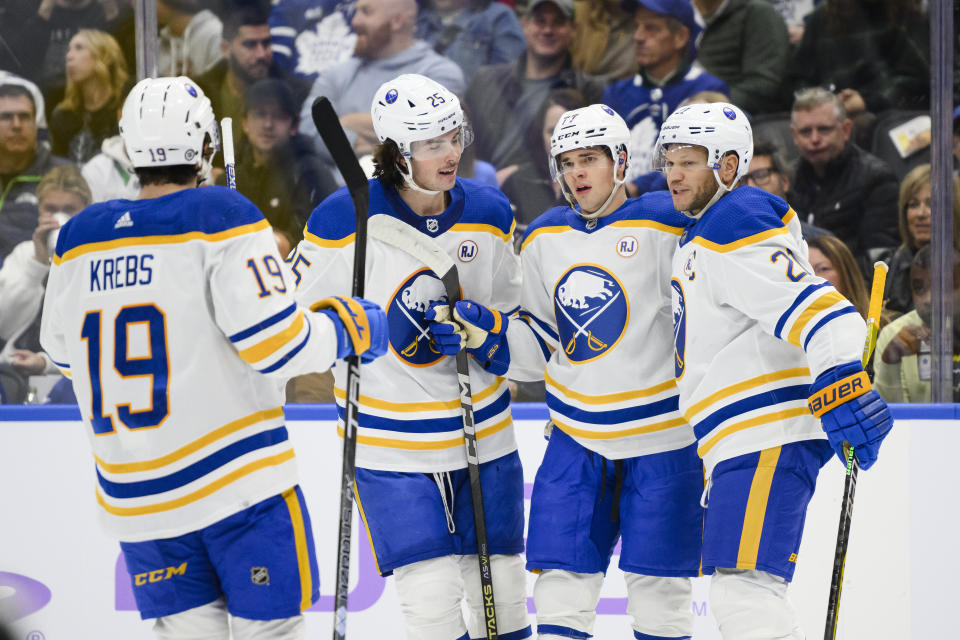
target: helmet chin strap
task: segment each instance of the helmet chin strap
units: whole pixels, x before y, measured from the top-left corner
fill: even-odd
[[[723,183],[719,176],[718,170],[714,168],[713,174],[718,185],[718,189],[712,197],[706,204],[696,215],[688,211],[682,212],[689,217],[696,219],[698,219],[714,204],[724,195],[728,192],[732,191],[732,187],[729,187]]]
[[[429,190],[422,187],[415,182],[412,175],[412,169],[403,165],[408,163],[400,164],[398,161],[398,167],[406,185],[413,190],[430,196],[435,196],[443,192],[441,191]]]
[[[613,171],[614,186],[605,202],[594,212],[590,213],[583,212],[581,207],[580,216],[587,220],[593,220],[603,215],[615,196],[619,188],[625,183],[625,179],[618,179],[617,175],[618,169],[620,165],[614,164]]]

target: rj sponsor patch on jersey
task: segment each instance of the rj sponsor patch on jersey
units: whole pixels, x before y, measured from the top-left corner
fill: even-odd
[[[629,305],[624,287],[615,276],[599,265],[576,265],[564,273],[555,285],[554,302],[560,342],[568,359],[575,363],[585,363],[602,356],[612,348],[624,334],[629,314]]]
[[[429,366],[439,361],[443,356],[433,342],[428,330],[429,322],[424,316],[433,304],[441,302],[446,303],[448,300],[442,283],[430,269],[421,269],[409,276],[394,293],[386,310],[390,333],[390,345],[395,354],[406,363],[415,366]]]

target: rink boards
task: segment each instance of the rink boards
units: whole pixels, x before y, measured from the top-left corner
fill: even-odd
[[[94,467],[86,435],[75,408],[0,406],[0,619],[12,621],[15,639],[104,638],[151,639],[150,624],[141,621],[134,607],[129,578],[115,542],[99,530],[94,499]],[[960,405],[898,405],[894,409],[897,422],[874,469],[860,473],[837,639],[897,640],[960,635],[960,623],[952,594],[957,593],[960,562],[952,546],[960,519],[955,503],[955,458],[960,452]],[[297,452],[305,496],[312,516],[321,576],[321,600],[306,614],[310,640],[330,637],[340,456],[340,442],[335,435],[335,410],[327,405],[293,405],[287,408],[288,427]],[[843,466],[836,460],[822,471],[810,510],[791,596],[809,638],[822,637],[843,481]],[[402,625],[392,581],[378,577],[361,522],[355,521],[348,633],[351,638],[399,638]],[[514,405],[517,435],[525,471],[527,498],[546,443],[542,434],[547,414],[544,405]],[[604,588],[594,637],[608,639],[633,637],[625,611],[625,590],[615,554]],[[697,580],[693,606],[696,622],[695,640],[720,640],[709,606],[707,577]],[[534,576],[528,578],[531,595]]]

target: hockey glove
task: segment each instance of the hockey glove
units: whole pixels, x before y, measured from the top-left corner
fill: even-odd
[[[362,298],[350,298],[334,296],[316,301],[309,309],[326,316],[331,320],[335,328],[337,337],[337,359],[342,359],[352,355],[359,355],[362,363],[369,363],[385,353],[388,349],[389,331],[385,312],[376,304]]]
[[[453,312],[453,320],[449,319],[449,305],[436,305],[428,311],[427,318],[433,320],[431,331],[441,351],[448,355],[455,355],[464,345],[469,353],[488,371],[496,375],[504,375],[509,367],[509,350],[506,338],[508,319],[498,311],[486,307],[470,300],[461,300],[456,303]]]
[[[460,350],[466,339],[466,334],[462,326],[451,320],[451,306],[445,302],[439,302],[434,304],[426,311],[425,318],[430,322],[428,330],[438,351],[444,355],[455,356]]]
[[[843,463],[847,464],[846,447],[853,446],[861,468],[868,469],[876,461],[880,445],[892,427],[892,419],[886,403],[872,387],[859,362],[852,362],[837,366],[820,374],[810,388],[809,407],[814,416],[820,419],[832,447]]]

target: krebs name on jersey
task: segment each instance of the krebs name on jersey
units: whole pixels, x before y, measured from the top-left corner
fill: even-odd
[[[129,287],[149,285],[152,280],[154,255],[148,253],[119,255],[107,258],[94,258],[89,261],[89,292],[107,291]]]

